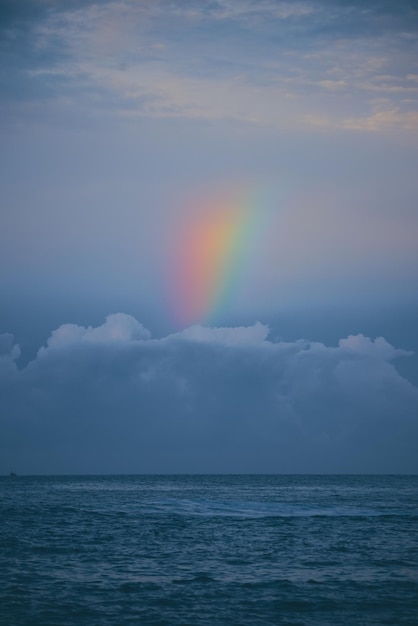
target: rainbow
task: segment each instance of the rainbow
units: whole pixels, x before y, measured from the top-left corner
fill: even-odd
[[[213,318],[228,307],[254,261],[254,255],[267,225],[268,208],[272,208],[268,190],[233,188],[219,192],[208,199],[195,201],[188,209],[177,236],[174,236],[170,266],[172,307],[176,325],[184,327],[194,323],[213,322]]]

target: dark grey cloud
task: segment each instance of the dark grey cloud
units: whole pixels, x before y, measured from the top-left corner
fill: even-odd
[[[31,363],[21,370],[15,364],[20,352],[6,336],[0,363],[1,404],[0,433],[0,471],[7,472],[12,467],[22,472],[418,472],[417,458],[418,424],[418,389],[400,375],[391,361],[410,354],[396,349],[382,338],[372,340],[359,334],[341,340],[336,348],[303,340],[288,343],[270,341],[267,327],[258,323],[250,327],[210,328],[196,326],[162,339],[151,339],[147,330],[129,315],[110,315],[102,326],[96,328],[67,325],[59,327]]]

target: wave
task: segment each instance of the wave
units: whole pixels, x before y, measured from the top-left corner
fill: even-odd
[[[392,509],[381,510],[377,509],[327,505],[328,506],[315,506],[303,504],[276,502],[237,501],[224,501],[180,499],[170,498],[172,499],[160,499],[144,502],[137,511],[143,514],[170,514],[184,516],[255,518],[280,517],[284,518],[307,517],[348,517],[405,516],[405,511],[398,512]]]

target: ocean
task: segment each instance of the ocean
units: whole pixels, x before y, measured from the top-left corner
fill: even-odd
[[[244,625],[253,626],[376,625],[418,626],[418,476],[189,475],[169,476],[127,476],[1,477],[0,482],[0,625],[12,626],[122,626],[127,625],[190,626]]]

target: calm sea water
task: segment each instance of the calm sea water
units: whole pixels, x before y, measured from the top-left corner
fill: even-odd
[[[50,626],[161,625],[173,626],[260,625],[418,625],[418,476],[90,476],[86,477],[21,477],[0,479],[0,624],[9,626],[30,625]]]

